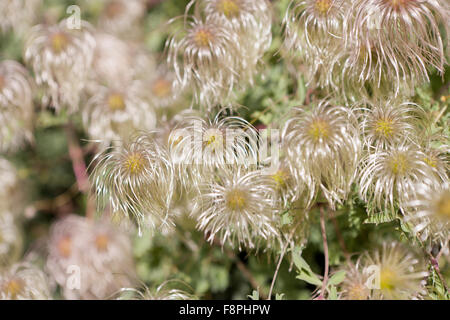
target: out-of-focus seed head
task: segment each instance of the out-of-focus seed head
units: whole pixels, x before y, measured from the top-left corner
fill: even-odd
[[[156,115],[153,109],[146,100],[140,84],[141,83],[137,82],[118,88],[97,87],[97,93],[90,98],[83,110],[83,122],[91,139],[103,141],[101,142],[108,147],[112,142],[118,143],[122,140],[128,138],[130,132],[144,130],[153,130],[156,125]]]
[[[419,298],[425,291],[426,278],[428,274],[421,257],[419,257],[412,251],[397,242],[391,243],[384,243],[382,249],[376,251],[371,253],[367,253],[363,260],[364,268],[366,269],[372,266],[372,269],[376,271],[374,287],[379,287],[372,289],[372,299],[401,300]]]
[[[45,274],[39,269],[27,263],[18,263],[0,272],[0,299],[5,300],[47,300],[51,299],[51,294],[48,285],[48,280]]]
[[[49,105],[58,110],[64,107],[68,107],[71,112],[78,110],[79,106],[80,95],[85,86],[88,74],[90,70],[94,52],[95,42],[90,25],[82,20],[80,29],[74,29],[68,28],[66,19],[57,24],[49,26],[45,25],[36,25],[31,31],[26,42],[24,52],[24,58],[26,62],[34,71],[36,83],[46,91],[43,97],[43,105],[47,106]]]
[[[139,25],[146,12],[146,1],[142,0],[104,0],[103,10],[99,19],[99,27],[106,32],[125,37],[129,37],[139,33]]]
[[[448,180],[441,185],[418,184],[416,187],[416,194],[409,196],[405,206],[405,213],[406,211],[405,221],[412,225],[413,232],[419,236],[423,240],[429,240],[435,243],[439,243],[443,248],[447,247],[450,235],[450,184]]]
[[[18,35],[22,36],[28,32],[32,24],[36,19],[37,14],[42,4],[42,0],[5,0],[0,2],[0,31],[5,33],[11,30],[18,34]]]
[[[25,141],[32,141],[32,135],[34,112],[33,98],[34,90],[33,82],[27,70],[21,65],[15,61],[5,60],[0,63],[0,152],[13,151],[21,147]]]
[[[6,212],[0,212],[0,267],[2,266],[9,265],[13,262],[17,261],[21,253],[23,242],[22,235],[17,224],[15,223],[14,219],[14,215],[9,212],[5,211]]]
[[[111,225],[104,220],[92,221],[80,216],[70,215],[58,221],[51,228],[48,246],[49,254],[47,260],[47,269],[56,282],[62,287],[65,299],[106,299],[122,288],[133,284],[135,277],[131,240],[122,230]],[[74,266],[78,269],[80,277],[80,287],[69,287],[69,277],[74,276]]]
[[[23,203],[25,198],[23,186],[19,178],[18,172],[11,162],[1,157],[0,158],[0,190],[2,190],[0,193],[0,213],[5,211],[13,213],[16,216],[22,214],[24,207]]]

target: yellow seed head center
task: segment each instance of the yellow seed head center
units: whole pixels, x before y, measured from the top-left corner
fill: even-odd
[[[58,250],[61,256],[65,258],[67,258],[71,255],[72,249],[72,241],[70,237],[65,237],[61,239],[58,244]]]
[[[366,300],[367,298],[367,294],[364,285],[360,284],[354,284],[348,291],[348,298],[351,300]]]
[[[395,287],[396,278],[396,274],[391,270],[386,268],[382,268],[380,272],[380,289],[383,290],[393,290]]]
[[[332,0],[316,0],[315,7],[318,13],[325,15],[328,11],[330,8],[332,4]]]
[[[409,169],[409,162],[406,156],[402,154],[398,154],[391,159],[389,164],[390,168],[394,174],[399,175],[405,174]]]
[[[439,216],[440,217],[446,220],[450,220],[450,191],[448,191],[443,194],[439,200],[437,206],[437,212]]]
[[[61,32],[56,32],[58,33],[54,33],[51,37],[51,47],[54,53],[59,53],[66,49],[69,43],[69,39],[67,35],[65,33]]]
[[[128,171],[132,174],[134,174],[138,173],[144,168],[145,164],[144,158],[141,154],[135,153],[131,153],[127,158],[125,162],[125,166]]]
[[[113,111],[115,111],[124,110],[126,106],[125,103],[124,96],[119,93],[113,93],[109,95],[107,103],[108,103],[109,108]]]
[[[328,137],[330,133],[330,126],[328,122],[321,120],[315,120],[310,124],[308,129],[308,133],[312,139],[316,141],[316,142],[322,139],[324,139]]]
[[[385,0],[390,6],[397,10],[401,7],[405,6],[406,4],[409,0]]]
[[[221,132],[220,132],[216,130],[212,130],[210,131],[205,133],[204,142],[206,146],[212,150],[220,149],[223,145],[223,138]]]
[[[392,136],[394,129],[392,120],[386,119],[381,119],[377,121],[375,125],[375,133],[379,136],[381,136],[387,138],[391,136]]]
[[[238,15],[240,10],[239,9],[239,5],[238,5],[236,0],[220,0],[218,4],[218,8],[220,12],[222,12],[227,18],[233,17]]]
[[[95,240],[95,243],[97,250],[102,252],[106,251],[108,247],[109,239],[107,235],[101,234],[102,235],[98,235]]]
[[[159,98],[163,98],[168,96],[171,92],[171,83],[167,80],[163,78],[160,78],[153,84],[152,91],[155,96]]]
[[[14,299],[19,295],[22,290],[24,286],[23,280],[19,279],[12,279],[5,284],[4,288],[4,292]]]
[[[277,189],[278,188],[282,188],[286,186],[286,182],[288,178],[288,175],[286,171],[282,169],[279,169],[276,173],[271,176],[274,181],[275,181]]]
[[[202,29],[198,29],[200,30],[197,30],[194,36],[194,40],[198,47],[208,47],[212,39],[212,34],[208,30]]]
[[[244,191],[237,189],[232,189],[234,190],[229,191],[226,197],[227,206],[232,210],[234,211],[241,210],[246,206],[247,202],[246,195]]]
[[[431,155],[426,157],[423,160],[431,167],[435,168],[437,165],[437,161],[435,157]]]

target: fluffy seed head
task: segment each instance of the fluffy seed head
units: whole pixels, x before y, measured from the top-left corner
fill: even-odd
[[[26,42],[24,52],[24,58],[26,62],[33,69],[36,81],[38,85],[45,89],[46,93],[43,98],[43,103],[45,106],[50,105],[59,111],[64,105],[69,107],[69,111],[73,111],[78,110],[80,95],[85,85],[92,61],[95,47],[95,42],[90,25],[83,21],[81,24],[81,29],[72,29],[67,27],[67,21],[63,20],[59,24],[50,26],[44,25],[36,25],[31,31]]]
[[[358,123],[352,110],[338,106],[334,106],[329,102],[324,100],[310,110],[296,108],[295,113],[286,124],[283,131],[283,144],[299,185],[306,184],[309,188],[304,196],[306,203],[310,205],[320,190],[332,206],[346,198],[356,174],[356,170],[361,151]]]

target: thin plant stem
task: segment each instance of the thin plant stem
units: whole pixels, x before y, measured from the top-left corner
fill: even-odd
[[[326,231],[325,222],[325,215],[324,211],[323,206],[320,206],[320,222],[321,230],[323,241],[324,252],[325,262],[325,267],[323,279],[321,292],[319,298],[320,299],[324,299],[326,286],[328,281],[329,265],[329,259],[328,248]]]

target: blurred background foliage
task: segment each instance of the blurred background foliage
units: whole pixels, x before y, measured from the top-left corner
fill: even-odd
[[[138,274],[142,282],[151,287],[157,286],[168,279],[178,279],[185,284],[185,290],[204,299],[247,299],[257,285],[260,298],[267,294],[276,265],[278,253],[252,252],[240,252],[207,243],[203,234],[197,231],[192,221],[184,221],[177,230],[177,235],[168,237],[160,233],[134,236],[134,252]],[[87,198],[78,190],[69,155],[65,128],[69,116],[63,112],[40,111],[35,122],[34,142],[22,151],[6,157],[16,165],[29,197],[26,212],[27,220],[24,226],[25,251],[37,246],[45,236],[51,223],[59,216],[69,213],[85,214]],[[276,13],[273,25],[273,43],[265,58],[266,64],[252,87],[239,94],[237,103],[246,107],[239,110],[239,114],[257,126],[279,127],[291,107],[302,104],[315,96],[320,96],[320,92],[312,92],[306,88],[304,78],[296,79],[289,71],[290,66],[280,57],[281,23],[289,0],[274,1]],[[348,251],[355,254],[380,245],[383,240],[404,238],[399,220],[379,224],[367,223],[366,209],[354,193],[351,201],[337,211],[337,226],[330,221],[327,225],[331,270],[340,265],[346,260],[339,243],[341,237]],[[149,9],[144,21],[144,44],[149,51],[159,55],[163,54],[164,44],[172,27],[166,24],[168,20],[184,13],[187,0],[149,1]],[[444,78],[433,74],[430,83],[418,89],[414,100],[433,114],[437,114],[444,108],[448,109],[435,125],[449,132],[450,72],[448,66]],[[274,292],[284,294],[283,299],[310,299],[315,286],[304,281],[295,279],[296,269],[287,258],[281,266]],[[57,21],[65,17],[67,7],[75,3],[81,7],[82,19],[95,23],[100,9],[96,1],[44,0],[43,20]],[[301,255],[316,274],[323,274],[324,260],[318,210],[312,212],[312,222],[307,245]],[[13,59],[23,63],[22,56],[23,40],[10,33],[0,35],[0,49],[1,59]],[[80,120],[76,115],[71,118],[82,148],[86,150],[85,161],[89,164],[94,154],[89,151],[87,137],[83,131]],[[450,281],[450,265],[444,261],[441,270],[446,279]],[[435,286],[433,298],[445,298],[441,287]],[[434,275],[431,281],[439,281]]]

